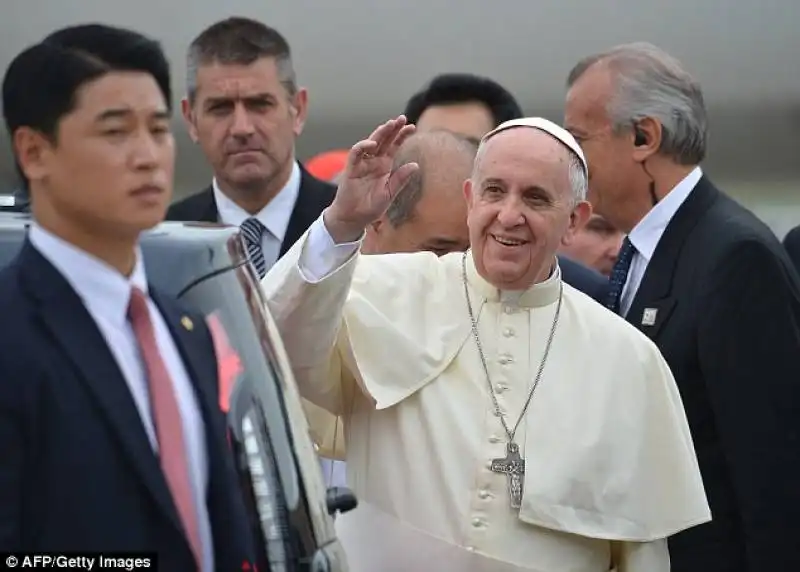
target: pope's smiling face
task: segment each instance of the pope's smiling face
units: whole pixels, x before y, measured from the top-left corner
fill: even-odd
[[[562,243],[569,243],[576,230],[585,223],[592,209],[586,202],[575,200],[569,174],[570,151],[554,137],[538,129],[515,127],[498,133],[485,142],[478,154],[472,176],[465,184],[465,194],[469,205],[468,220],[471,246],[476,268],[481,276],[496,287],[505,290],[523,290],[548,278],[552,268],[556,251]]]

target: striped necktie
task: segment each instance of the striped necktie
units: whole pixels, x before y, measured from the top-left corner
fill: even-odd
[[[628,237],[626,237],[619,252],[617,260],[610,275],[608,296],[606,302],[606,307],[616,313],[620,314],[621,297],[629,272],[633,256],[636,251]]]
[[[267,267],[262,245],[263,234],[267,231],[266,227],[256,218],[251,217],[245,220],[240,226],[245,242],[249,259],[258,274],[259,278],[263,278],[266,273]]]

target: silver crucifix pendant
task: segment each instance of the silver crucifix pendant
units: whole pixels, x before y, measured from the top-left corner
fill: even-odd
[[[492,472],[506,474],[508,478],[508,483],[510,499],[512,508],[521,508],[523,485],[523,478],[525,470],[525,462],[520,454],[518,445],[510,441],[507,445],[507,455],[503,458],[492,459],[491,468]]]

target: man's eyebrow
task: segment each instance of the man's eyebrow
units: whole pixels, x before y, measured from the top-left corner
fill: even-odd
[[[99,113],[95,118],[95,122],[103,122],[116,119],[126,119],[132,116],[134,112],[130,107],[121,107],[119,108],[109,108]],[[163,119],[168,120],[170,116],[169,112],[165,110],[158,110],[152,113],[152,117],[156,119]]]

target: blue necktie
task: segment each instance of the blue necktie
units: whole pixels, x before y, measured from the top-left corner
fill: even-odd
[[[620,307],[621,297],[628,275],[633,257],[636,250],[627,236],[623,242],[609,280],[609,289],[606,301],[606,307],[616,313],[620,314]]]
[[[253,265],[259,277],[264,278],[267,268],[262,246],[262,238],[266,228],[257,218],[248,218],[240,226],[245,242],[248,256],[250,261]]]

